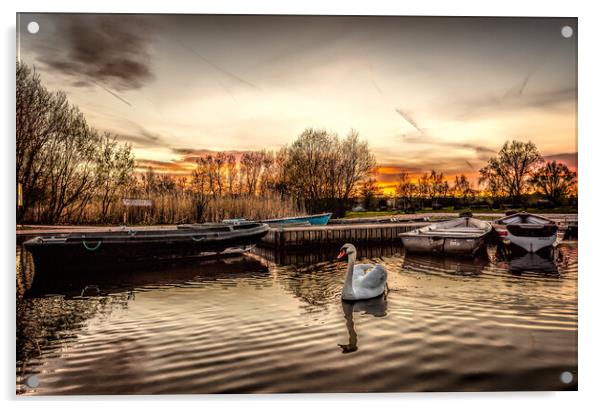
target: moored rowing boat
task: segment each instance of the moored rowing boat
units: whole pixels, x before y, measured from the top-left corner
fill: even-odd
[[[428,226],[400,234],[405,248],[409,252],[470,256],[475,256],[480,249],[485,245],[485,238],[492,230],[492,226],[487,222],[470,217],[461,217],[456,219],[432,224]]]
[[[550,219],[540,216],[525,212],[522,212],[509,215],[499,219],[494,222],[494,227],[498,235],[501,239],[510,243],[528,252],[533,253],[553,246],[557,240],[558,225]]]
[[[267,225],[260,223],[242,223],[238,225],[217,224],[197,225],[193,228],[183,228],[167,230],[139,230],[131,229],[107,232],[92,232],[39,236],[25,242],[24,247],[32,254],[36,267],[68,269],[73,268],[79,269],[93,267],[100,265],[112,265],[159,259],[173,259],[206,255],[217,255],[246,249],[256,244],[270,230]]]

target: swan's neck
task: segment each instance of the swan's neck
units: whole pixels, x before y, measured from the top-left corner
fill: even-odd
[[[349,255],[348,256],[348,261],[347,274],[345,280],[343,291],[344,293],[348,293],[352,294],[353,292],[352,287],[352,283],[354,267],[356,257],[354,253],[353,253]]]

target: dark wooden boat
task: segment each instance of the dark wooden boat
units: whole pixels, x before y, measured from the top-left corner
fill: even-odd
[[[461,217],[456,219],[432,224],[428,226],[400,234],[406,251],[410,252],[446,255],[475,256],[480,249],[486,244],[486,236],[492,231],[492,227],[490,223],[470,217]]]
[[[223,224],[214,224],[198,225],[193,229],[138,230],[134,229],[106,232],[90,232],[36,237],[24,243],[24,248],[32,254],[37,269],[41,266],[48,268],[56,267],[61,269],[73,267],[79,269],[89,266],[131,263],[156,259],[174,259],[192,257],[218,255],[240,252],[250,249],[268,232],[269,228],[266,224],[249,222],[235,225]]]

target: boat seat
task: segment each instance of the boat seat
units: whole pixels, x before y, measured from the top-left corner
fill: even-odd
[[[436,229],[430,230],[430,232],[445,233],[451,232],[454,233],[470,233],[483,232],[484,230],[485,229],[473,228],[452,228],[448,229]]]

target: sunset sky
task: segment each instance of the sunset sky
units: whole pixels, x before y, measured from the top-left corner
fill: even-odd
[[[323,128],[344,136],[353,127],[368,141],[380,165],[378,180],[387,188],[403,168],[414,176],[432,168],[451,176],[464,172],[474,181],[479,168],[509,139],[533,140],[546,158],[562,160],[573,169],[577,169],[577,19],[386,17],[273,16],[116,15],[20,14],[19,21],[18,57],[38,71],[48,89],[66,91],[71,102],[79,106],[92,126],[118,134],[120,139],[131,143],[140,166],[155,166],[159,172],[187,173],[195,157],[204,152],[217,150],[238,151],[278,148],[293,141],[306,127]],[[37,21],[41,27],[37,35],[26,32],[28,22]],[[569,24],[576,34],[567,39],[561,35],[561,28]]]

